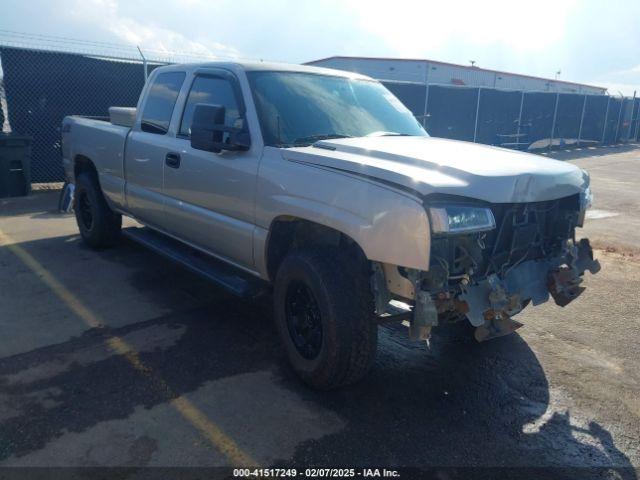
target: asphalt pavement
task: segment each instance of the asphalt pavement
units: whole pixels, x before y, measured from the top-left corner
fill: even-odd
[[[590,171],[596,200],[592,217],[583,233],[591,238],[603,267],[597,276],[585,275],[586,293],[564,309],[550,303],[526,310],[516,318],[526,325],[516,334],[481,344],[460,344],[436,336],[429,345],[409,341],[404,326],[382,326],[376,367],[363,382],[343,390],[320,393],[307,389],[291,372],[276,337],[269,297],[256,301],[240,301],[185,270],[125,239],[114,249],[95,252],[81,244],[73,216],[56,212],[57,192],[36,193],[26,198],[0,199],[0,466],[260,466],[568,467],[567,476],[635,479],[640,465],[640,364],[638,292],[640,285],[640,147],[631,146],[551,153]]]

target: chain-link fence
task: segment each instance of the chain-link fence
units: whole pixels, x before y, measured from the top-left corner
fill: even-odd
[[[495,89],[383,81],[385,85],[402,101],[423,124],[431,135],[525,150],[533,150],[552,147],[573,146],[608,145],[638,140],[640,125],[640,99],[599,95],[586,95],[528,91],[515,91]]]
[[[60,144],[60,126],[64,116],[73,114],[95,116],[106,116],[109,106],[116,105],[135,106],[145,81],[144,66],[141,61],[95,57],[84,55],[4,47],[0,47],[0,60],[2,64],[4,91],[8,121],[5,125],[5,130],[32,137],[32,162],[31,169],[33,182],[53,182],[63,180]]]
[[[638,140],[640,100],[596,95],[561,94],[545,92],[529,92],[396,82],[383,82],[410,109],[431,135],[525,150],[531,150],[553,146],[610,144]],[[60,141],[60,128],[63,117],[69,115],[105,116],[111,105],[135,106],[147,73],[157,66],[171,61],[147,61],[133,55],[125,57],[28,48],[4,44],[0,41],[0,122],[4,131],[31,136],[33,140],[31,169],[33,182],[54,182],[63,180]]]

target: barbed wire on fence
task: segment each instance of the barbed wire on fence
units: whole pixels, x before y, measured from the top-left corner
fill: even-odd
[[[162,64],[200,62],[207,60],[221,60],[262,61],[262,59],[243,56],[225,55],[213,52],[209,53],[166,49],[160,49],[143,45],[137,45],[76,39],[68,37],[42,34],[19,32],[0,28],[0,45],[20,48],[80,54],[116,59],[141,61],[145,59],[150,62]]]
[[[60,127],[63,117],[70,114],[94,116],[104,116],[111,105],[134,106],[145,83],[146,74],[159,66],[172,63],[202,62],[208,60],[257,60],[203,54],[199,52],[175,52],[118,44],[0,30],[0,123],[3,131],[32,136],[32,182],[54,182],[63,180],[60,138]],[[383,80],[384,84],[405,104],[432,135],[525,150],[567,145],[603,145],[637,140],[640,132],[640,100],[589,94],[507,90],[485,87],[460,86]]]
[[[135,105],[148,73],[156,67],[174,63],[190,63],[217,60],[240,60],[233,56],[169,50],[130,45],[0,29],[0,124],[3,133],[25,134],[32,137],[32,181],[37,182],[61,181],[63,176],[60,145],[60,125],[63,117],[70,114],[103,116],[110,105]]]

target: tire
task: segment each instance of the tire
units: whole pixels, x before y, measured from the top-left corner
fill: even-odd
[[[102,193],[95,174],[90,172],[85,172],[78,175],[74,195],[74,209],[77,223],[82,239],[86,244],[95,249],[100,249],[112,246],[118,241],[121,231],[122,217],[110,209]]]
[[[365,267],[356,263],[338,249],[322,247],[313,247],[305,250],[294,251],[285,258],[277,273],[274,287],[275,319],[278,331],[290,363],[297,374],[305,383],[317,389],[326,390],[353,384],[365,376],[375,359],[377,344],[377,325],[374,320],[374,304],[369,282],[369,275]],[[307,319],[307,346],[301,345],[302,328],[296,328]],[[320,334],[316,331],[319,323]]]

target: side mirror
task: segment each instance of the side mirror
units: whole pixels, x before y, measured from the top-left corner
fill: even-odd
[[[235,151],[248,149],[250,145],[249,135],[244,128],[231,127],[224,124],[225,118],[225,107],[220,105],[202,104],[195,105],[191,128],[191,134],[190,141],[192,148],[202,150],[218,153],[224,150],[230,150]]]

